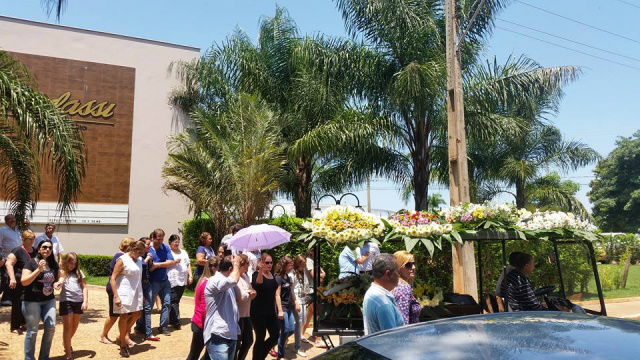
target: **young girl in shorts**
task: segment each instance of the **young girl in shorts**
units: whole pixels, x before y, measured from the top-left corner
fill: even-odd
[[[75,252],[70,252],[63,259],[58,282],[56,284],[57,288],[61,288],[59,309],[59,313],[62,318],[63,326],[63,342],[66,359],[73,359],[71,341],[79,325],[81,314],[87,310],[88,300],[88,292],[84,275],[80,268],[78,257]]]

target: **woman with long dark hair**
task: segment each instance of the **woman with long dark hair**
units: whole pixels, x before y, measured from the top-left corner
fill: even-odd
[[[279,324],[276,309],[276,291],[278,288],[278,284],[271,272],[273,261],[271,256],[267,253],[262,253],[261,258],[257,265],[257,270],[252,276],[252,281],[251,285],[256,292],[256,296],[251,304],[250,315],[253,327],[255,331],[256,337],[253,349],[252,359],[266,359],[270,349],[277,344],[279,335]],[[267,330],[269,333],[269,338],[265,340]]]
[[[288,256],[284,256],[278,263],[275,270],[275,278],[278,285],[276,292],[276,303],[280,328],[280,334],[278,342],[277,359],[285,358],[285,349],[289,336],[295,332],[294,316],[294,312],[300,312],[300,306],[296,301],[293,291],[293,282],[289,275],[293,267],[293,260]]]
[[[35,351],[38,328],[41,319],[43,324],[43,334],[38,359],[48,359],[56,325],[56,303],[54,295],[54,284],[58,279],[59,267],[53,255],[53,243],[48,238],[39,243],[36,256],[27,263],[22,271],[21,282],[25,288],[22,306],[23,313],[26,320],[27,328],[24,345],[25,360],[35,360]]]
[[[192,320],[191,327],[193,334],[189,354],[186,360],[197,360],[205,346],[204,341],[204,325],[206,313],[206,305],[204,292],[208,279],[215,274],[219,266],[220,260],[216,255],[208,259],[201,275],[196,285],[194,313]],[[205,353],[201,359],[209,359],[208,353],[205,348]]]
[[[171,285],[171,305],[169,315],[169,323],[177,330],[181,330],[179,305],[186,286],[191,284],[193,280],[192,275],[191,266],[187,252],[180,248],[180,237],[176,233],[170,236],[168,241],[171,252],[174,259],[177,263],[167,269],[167,275]]]

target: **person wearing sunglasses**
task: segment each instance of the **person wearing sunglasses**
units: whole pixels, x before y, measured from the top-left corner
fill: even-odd
[[[59,280],[59,267],[53,256],[53,243],[49,239],[41,241],[37,249],[37,255],[26,264],[22,271],[21,282],[25,289],[23,298],[22,309],[26,321],[27,329],[24,341],[24,348],[25,360],[35,360],[35,352],[38,329],[41,319],[43,324],[43,334],[38,359],[48,359],[56,325],[56,301],[54,295],[54,284]],[[30,231],[31,235],[35,235]]]
[[[278,342],[280,329],[279,322],[276,311],[276,292],[279,285],[271,271],[273,266],[273,261],[271,256],[267,253],[263,253],[257,266],[257,270],[252,276],[252,280],[251,285],[256,292],[256,296],[251,303],[250,316],[255,332],[255,341],[253,349],[252,358],[256,360],[266,358],[270,351]],[[269,338],[265,339],[267,331],[269,332]]]
[[[397,306],[401,313],[405,324],[411,324],[419,322],[419,316],[422,310],[421,306],[414,295],[412,287],[416,268],[414,255],[407,251],[397,251],[394,255],[398,262],[400,278],[397,286],[393,291]]]

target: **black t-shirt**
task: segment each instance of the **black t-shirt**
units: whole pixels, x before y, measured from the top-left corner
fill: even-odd
[[[284,311],[291,311],[291,290],[292,282],[289,276],[286,274],[284,278],[276,274],[275,278],[279,286],[281,287],[280,294],[282,309]]]
[[[14,248],[11,252],[16,258],[17,260],[13,267],[14,267],[14,271],[15,277],[17,282],[20,283],[21,275],[22,275],[22,271],[26,264],[30,262],[32,258],[35,258],[37,254],[36,248],[32,246],[32,252],[29,254],[23,246],[19,246]]]
[[[256,296],[251,303],[251,314],[275,315],[276,311],[275,294],[278,287],[278,284],[275,278],[269,279],[264,276],[262,284],[257,284],[256,281],[258,274],[258,270],[252,274],[252,287],[256,292]]]
[[[50,269],[41,271],[33,282],[25,288],[24,295],[24,301],[43,302],[54,298],[54,292],[53,284],[56,280],[58,269],[59,268],[50,266]],[[38,265],[35,258],[25,265],[25,269],[36,271],[38,267]]]

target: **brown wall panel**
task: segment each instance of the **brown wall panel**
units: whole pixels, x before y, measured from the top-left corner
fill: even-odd
[[[35,77],[41,91],[50,98],[56,99],[66,92],[71,92],[70,100],[78,100],[82,105],[94,99],[96,104],[104,102],[116,105],[111,117],[82,116],[78,114],[69,116],[83,129],[83,136],[88,152],[87,172],[83,184],[79,203],[128,204],[129,198],[134,97],[135,85],[135,69],[127,67],[19,53],[10,54],[23,63]],[[40,200],[54,202],[58,200],[55,178],[43,167]]]

